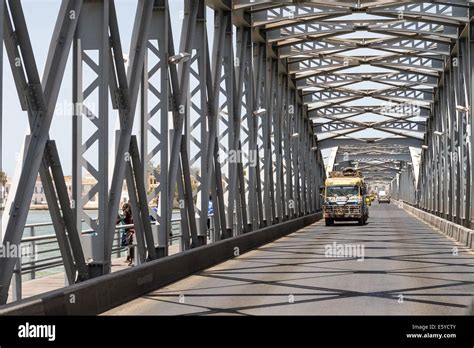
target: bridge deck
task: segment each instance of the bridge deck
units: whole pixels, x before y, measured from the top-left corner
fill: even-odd
[[[348,223],[326,228],[322,221],[279,240],[142,297],[105,313],[119,315],[235,314],[240,315],[273,314],[311,315],[380,314],[394,315],[453,314],[464,314],[474,292],[474,253],[468,250],[394,205],[375,205],[370,208],[370,217],[368,226],[359,226]],[[356,244],[364,246],[365,256],[363,262],[355,259],[325,257],[326,245],[341,244]],[[455,247],[459,249],[458,256],[452,254]]]

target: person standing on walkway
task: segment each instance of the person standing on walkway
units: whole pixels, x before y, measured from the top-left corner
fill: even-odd
[[[134,255],[134,249],[133,245],[134,239],[134,235],[135,231],[133,227],[128,227],[124,229],[121,240],[121,246],[128,246],[128,253],[126,263],[127,261],[129,266],[133,265]],[[133,225],[133,218],[130,205],[129,203],[124,203],[122,207],[122,213],[119,217],[117,223],[118,224],[120,223],[126,225]]]
[[[207,227],[208,231],[210,230],[210,226],[211,218],[214,214],[214,212],[212,200],[212,196],[209,197],[208,208],[208,212]]]

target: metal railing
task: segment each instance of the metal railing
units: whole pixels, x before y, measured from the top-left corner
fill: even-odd
[[[26,245],[34,258],[21,264],[22,275],[30,275],[30,279],[36,279],[38,271],[46,270],[59,267],[63,265],[62,258],[55,234],[37,235],[36,231],[40,227],[46,227],[53,226],[52,222],[36,223],[25,225],[25,229],[29,229],[30,233],[28,237],[24,237],[21,242],[22,248]],[[126,246],[121,246],[121,230],[135,226],[132,224],[130,225],[119,225],[115,227],[115,233],[112,253],[116,258],[120,258],[127,248]],[[181,235],[180,230],[180,219],[172,219],[172,234],[169,239],[169,245],[173,245],[174,242],[180,239]],[[81,231],[82,236],[96,232],[91,229]],[[42,254],[45,257],[41,258]]]
[[[53,227],[53,222],[46,222],[42,223],[36,223],[26,224],[24,229],[29,231],[29,236],[22,238],[21,243],[21,250],[27,250],[26,256],[19,257],[14,272],[12,280],[12,301],[22,300],[22,288],[23,282],[55,274],[64,272],[64,264],[58,243],[57,238],[55,234],[39,234],[37,229],[44,228]],[[132,224],[129,225],[117,225],[115,228],[115,233],[112,251],[112,259],[117,259],[127,252],[129,248],[135,248],[135,255],[137,252],[137,246],[136,242],[130,246],[121,246],[121,234],[124,229],[135,226]],[[170,246],[179,243],[183,244],[181,229],[181,218],[171,218],[171,231],[168,240]],[[85,235],[95,233],[93,229],[81,230],[81,235]],[[211,218],[211,224],[207,231],[207,238],[210,238],[213,227],[213,223]],[[66,286],[69,285],[66,275],[64,282]],[[135,257],[134,264],[136,265],[139,257]],[[151,221],[152,226],[156,224],[156,221]]]
[[[29,236],[25,237],[21,240],[21,251],[27,250],[26,256],[20,257],[14,271],[12,282],[12,298],[14,302],[22,298],[22,282],[31,280],[63,272],[64,265],[57,239],[56,234],[38,234],[38,228],[53,227],[53,222],[46,222],[44,223],[34,223],[25,225],[25,230],[29,230]],[[121,234],[123,229],[135,226],[132,224],[129,225],[119,225],[115,227],[115,233],[112,251],[113,259],[120,258],[126,253],[129,246],[121,246]],[[170,246],[181,239],[180,218],[173,218],[171,221],[171,234],[169,240]],[[80,235],[86,235],[96,232],[91,229],[82,230]],[[66,277],[65,278],[65,285],[68,285]],[[136,249],[136,244],[132,245]],[[154,220],[151,224],[155,224]]]

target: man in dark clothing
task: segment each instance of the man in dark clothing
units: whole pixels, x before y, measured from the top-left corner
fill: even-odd
[[[128,246],[128,251],[127,260],[129,266],[132,265],[134,258],[133,238],[135,231],[133,227],[125,229],[125,235],[123,239],[122,246]],[[125,225],[129,225],[133,224],[133,219],[130,205],[128,203],[124,203],[122,207],[122,216],[118,216],[117,224],[121,223]]]

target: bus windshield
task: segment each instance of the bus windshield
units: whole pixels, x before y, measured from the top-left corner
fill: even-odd
[[[358,196],[359,194],[359,187],[357,186],[328,186],[326,191],[326,195],[329,197],[344,196]]]

